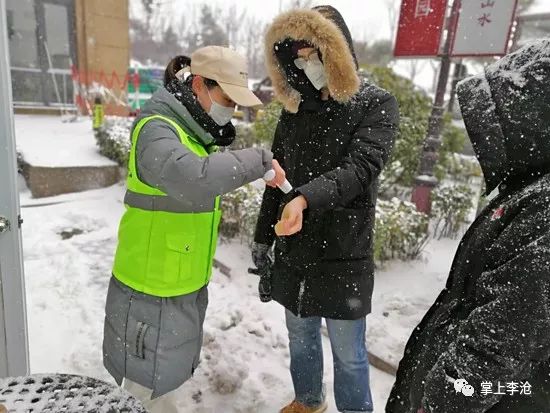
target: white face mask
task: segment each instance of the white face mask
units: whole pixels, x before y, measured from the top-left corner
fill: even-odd
[[[211,118],[220,126],[224,126],[230,122],[234,114],[235,108],[233,107],[227,107],[219,104],[213,100],[210,94],[208,88],[207,90],[208,94],[211,101],[211,107],[208,113]]]
[[[302,58],[298,58],[294,60],[295,65],[304,72],[307,77],[316,89],[319,90],[326,86],[327,86],[327,82],[325,70],[323,64],[320,60],[317,54],[313,54],[308,61]]]

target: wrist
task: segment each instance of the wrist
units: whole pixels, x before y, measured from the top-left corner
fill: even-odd
[[[308,204],[307,200],[304,195],[299,195],[296,199],[303,211],[304,210],[308,208]]]

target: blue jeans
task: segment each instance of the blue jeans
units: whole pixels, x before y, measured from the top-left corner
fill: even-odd
[[[326,319],[327,326],[332,349],[334,364],[334,392],[336,405],[339,411],[345,413],[372,411],[373,405],[369,380],[369,365],[365,338],[366,328],[366,318],[355,320],[342,320]],[[321,336],[321,317],[300,318],[286,310],[286,322],[289,333],[289,339],[291,362],[290,368],[297,401],[309,407],[314,407],[324,402],[325,394],[323,383],[323,354]]]

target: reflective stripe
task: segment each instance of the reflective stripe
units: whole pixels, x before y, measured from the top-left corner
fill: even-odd
[[[134,192],[128,190],[125,195],[124,202],[128,206],[150,211],[158,211],[178,213],[192,213],[213,212],[214,208],[219,209],[219,197],[216,198],[216,201],[211,204],[207,205],[190,202],[188,201],[182,202],[168,196],[150,195],[141,194]]]

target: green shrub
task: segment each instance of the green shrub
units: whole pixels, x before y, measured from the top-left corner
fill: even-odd
[[[365,75],[369,80],[393,94],[399,103],[400,115],[400,127],[397,135],[393,152],[381,178],[380,196],[390,200],[394,193],[386,191],[396,185],[404,188],[413,186],[417,174],[424,141],[427,133],[428,122],[432,108],[432,102],[429,96],[415,86],[410,80],[398,75],[391,68],[370,66],[366,70]],[[462,151],[466,137],[465,131],[453,125],[451,114],[446,114],[443,119],[442,142],[439,151],[439,157],[434,170],[434,174],[440,181],[446,178],[449,171],[448,166],[449,160],[453,153]]]
[[[123,167],[127,167],[129,152],[131,145],[131,138],[130,136],[133,119],[126,117],[118,117],[112,116],[106,118],[105,125],[101,128],[94,131],[96,141],[99,147],[99,152],[104,156],[116,162]]]
[[[257,117],[253,125],[255,134],[259,142],[271,145],[275,132],[276,127],[282,110],[282,104],[275,100],[264,107]]]
[[[464,183],[465,184],[470,182],[474,178],[478,178],[482,177],[482,171],[479,163],[476,157],[454,153],[450,153],[445,162],[444,166],[445,170],[444,175],[456,182]]]
[[[376,223],[374,233],[374,254],[376,263],[380,265],[389,260],[394,259],[408,260],[417,258],[422,251],[428,239],[427,232],[427,216],[417,212],[415,206],[410,203],[394,199],[390,201],[379,201],[376,210]],[[255,227],[261,204],[263,191],[251,185],[246,185],[222,197],[222,204],[223,214],[219,232],[225,239],[232,239],[236,238],[251,245],[253,240]]]
[[[379,200],[376,209],[376,220],[374,232],[374,257],[376,264],[381,265],[387,261],[393,259],[410,260],[417,258],[424,248],[428,241],[428,217],[424,214],[417,211],[414,204],[394,198],[390,201]]]
[[[473,205],[473,200],[474,194],[471,188],[466,185],[461,184],[459,185],[442,185],[436,188],[432,192],[432,214],[435,218],[433,236],[440,238],[444,237],[451,238],[455,238],[459,233],[461,229],[467,222],[467,218]]]
[[[229,239],[234,238],[239,238],[241,242],[246,242],[250,245],[252,245],[256,223],[262,201],[263,191],[251,185],[245,185],[223,196],[222,197],[221,207],[223,212],[219,230],[220,234],[224,237]]]
[[[227,148],[230,150],[235,150],[249,148],[251,147],[264,146],[270,142],[261,141],[257,136],[254,124],[248,123],[240,122],[235,126],[236,130],[236,138],[234,142]]]

